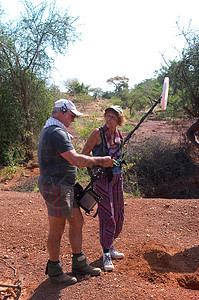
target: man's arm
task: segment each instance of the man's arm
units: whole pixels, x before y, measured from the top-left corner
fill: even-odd
[[[189,140],[198,148],[199,148],[199,142],[196,136],[195,137],[195,132],[199,131],[199,117],[196,122],[192,124],[188,130],[187,130],[186,134]]]
[[[93,157],[82,154],[78,154],[75,149],[71,150],[61,153],[62,157],[68,161],[71,165],[78,167],[89,167],[95,165],[99,165],[105,167],[112,167],[115,160],[110,157],[111,156],[97,157]]]

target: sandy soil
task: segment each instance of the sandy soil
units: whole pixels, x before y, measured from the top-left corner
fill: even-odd
[[[49,280],[45,274],[45,268],[48,257],[46,246],[48,227],[46,207],[39,193],[23,193],[12,190],[19,186],[30,184],[36,180],[39,171],[37,167],[25,169],[26,176],[21,176],[20,172],[16,173],[12,180],[0,183],[1,190],[0,197],[1,216],[0,221],[0,284],[22,284],[20,299],[42,300],[75,299],[85,300],[92,299],[139,299],[176,300],[199,299],[199,216],[198,212],[199,206],[199,199],[146,199],[142,198],[136,199],[125,199],[125,219],[123,231],[115,245],[117,249],[124,252],[125,256],[123,260],[114,261],[115,269],[112,273],[102,272],[99,277],[78,276],[78,281],[75,285],[66,287],[61,285],[50,284]],[[102,254],[99,241],[98,218],[84,216],[85,222],[83,236],[83,251],[92,265],[102,267]],[[61,259],[64,271],[70,274],[71,270],[71,252],[68,237],[68,226],[61,243]],[[16,299],[17,289],[0,287],[0,299]],[[165,128],[164,124],[156,123],[156,126]],[[151,134],[157,132],[157,128],[150,130]]]
[[[5,284],[19,284],[23,276],[22,290],[20,299],[50,299],[54,300],[59,299],[163,299],[199,299],[199,249],[198,236],[199,226],[198,213],[199,199],[182,200],[152,199],[126,199],[126,215],[123,232],[115,244],[116,248],[124,252],[125,258],[119,261],[115,261],[115,271],[111,273],[102,272],[99,277],[79,276],[77,285],[67,287],[52,285],[44,274],[46,262],[48,258],[46,247],[46,242],[48,227],[46,209],[40,194],[2,191],[0,196],[1,210],[1,242],[0,251],[1,255],[0,264],[0,282]],[[84,237],[83,248],[88,260],[92,265],[102,267],[101,247],[99,243],[98,220],[85,216]],[[67,234],[67,226],[61,248],[61,261],[66,272],[71,272],[71,254]],[[11,293],[12,289],[6,291],[0,287],[2,300],[6,294]]]

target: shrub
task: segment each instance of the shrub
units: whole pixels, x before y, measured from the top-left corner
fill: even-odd
[[[76,121],[75,128],[77,131],[79,135],[83,141],[84,142],[86,142],[88,138],[88,137],[93,130],[98,127],[102,125],[102,122],[100,118],[100,120],[95,116],[89,116],[89,118],[80,119]]]
[[[128,164],[124,169],[124,188],[126,192],[136,193],[140,192],[141,197],[152,197],[175,198],[191,198],[198,197],[199,189],[196,185],[194,187],[192,178],[197,177],[198,173],[198,167],[191,157],[191,148],[190,144],[185,142],[179,144],[170,144],[156,138],[144,142],[135,144],[131,143],[127,144],[125,158]]]
[[[116,97],[111,97],[110,102],[111,100],[112,105],[118,105],[122,107],[122,100],[120,98]]]

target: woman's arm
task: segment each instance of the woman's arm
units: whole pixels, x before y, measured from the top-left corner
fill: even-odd
[[[195,132],[199,131],[199,118],[198,118],[195,123],[192,124],[187,131],[186,134],[189,140],[198,148],[199,148],[199,142],[196,136],[195,137]]]
[[[90,155],[90,153],[95,146],[96,145],[100,143],[101,141],[100,131],[99,128],[94,129],[93,131],[88,138],[87,142],[86,142],[82,151],[82,154],[89,155]]]

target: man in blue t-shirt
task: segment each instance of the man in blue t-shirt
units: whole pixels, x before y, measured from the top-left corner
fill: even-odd
[[[73,102],[65,99],[61,99],[56,101],[52,112],[52,116],[47,121],[41,133],[38,148],[38,158],[40,173],[38,184],[40,192],[44,199],[47,207],[49,223],[49,232],[47,244],[49,255],[49,259],[46,267],[46,271],[52,282],[68,284],[73,284],[77,282],[76,278],[63,273],[61,263],[59,259],[61,239],[65,228],[66,219],[69,225],[69,239],[73,254],[72,259],[72,273],[76,275],[81,275],[85,274],[94,275],[100,275],[101,268],[95,268],[87,264],[85,255],[82,252],[82,238],[83,216],[74,198],[74,186],[76,178],[76,167],[87,167],[95,165],[100,165],[104,167],[109,167],[113,165],[114,161],[110,156],[98,157],[92,157],[77,153],[72,145],[67,128],[74,121],[75,117],[83,115],[76,108]]]

